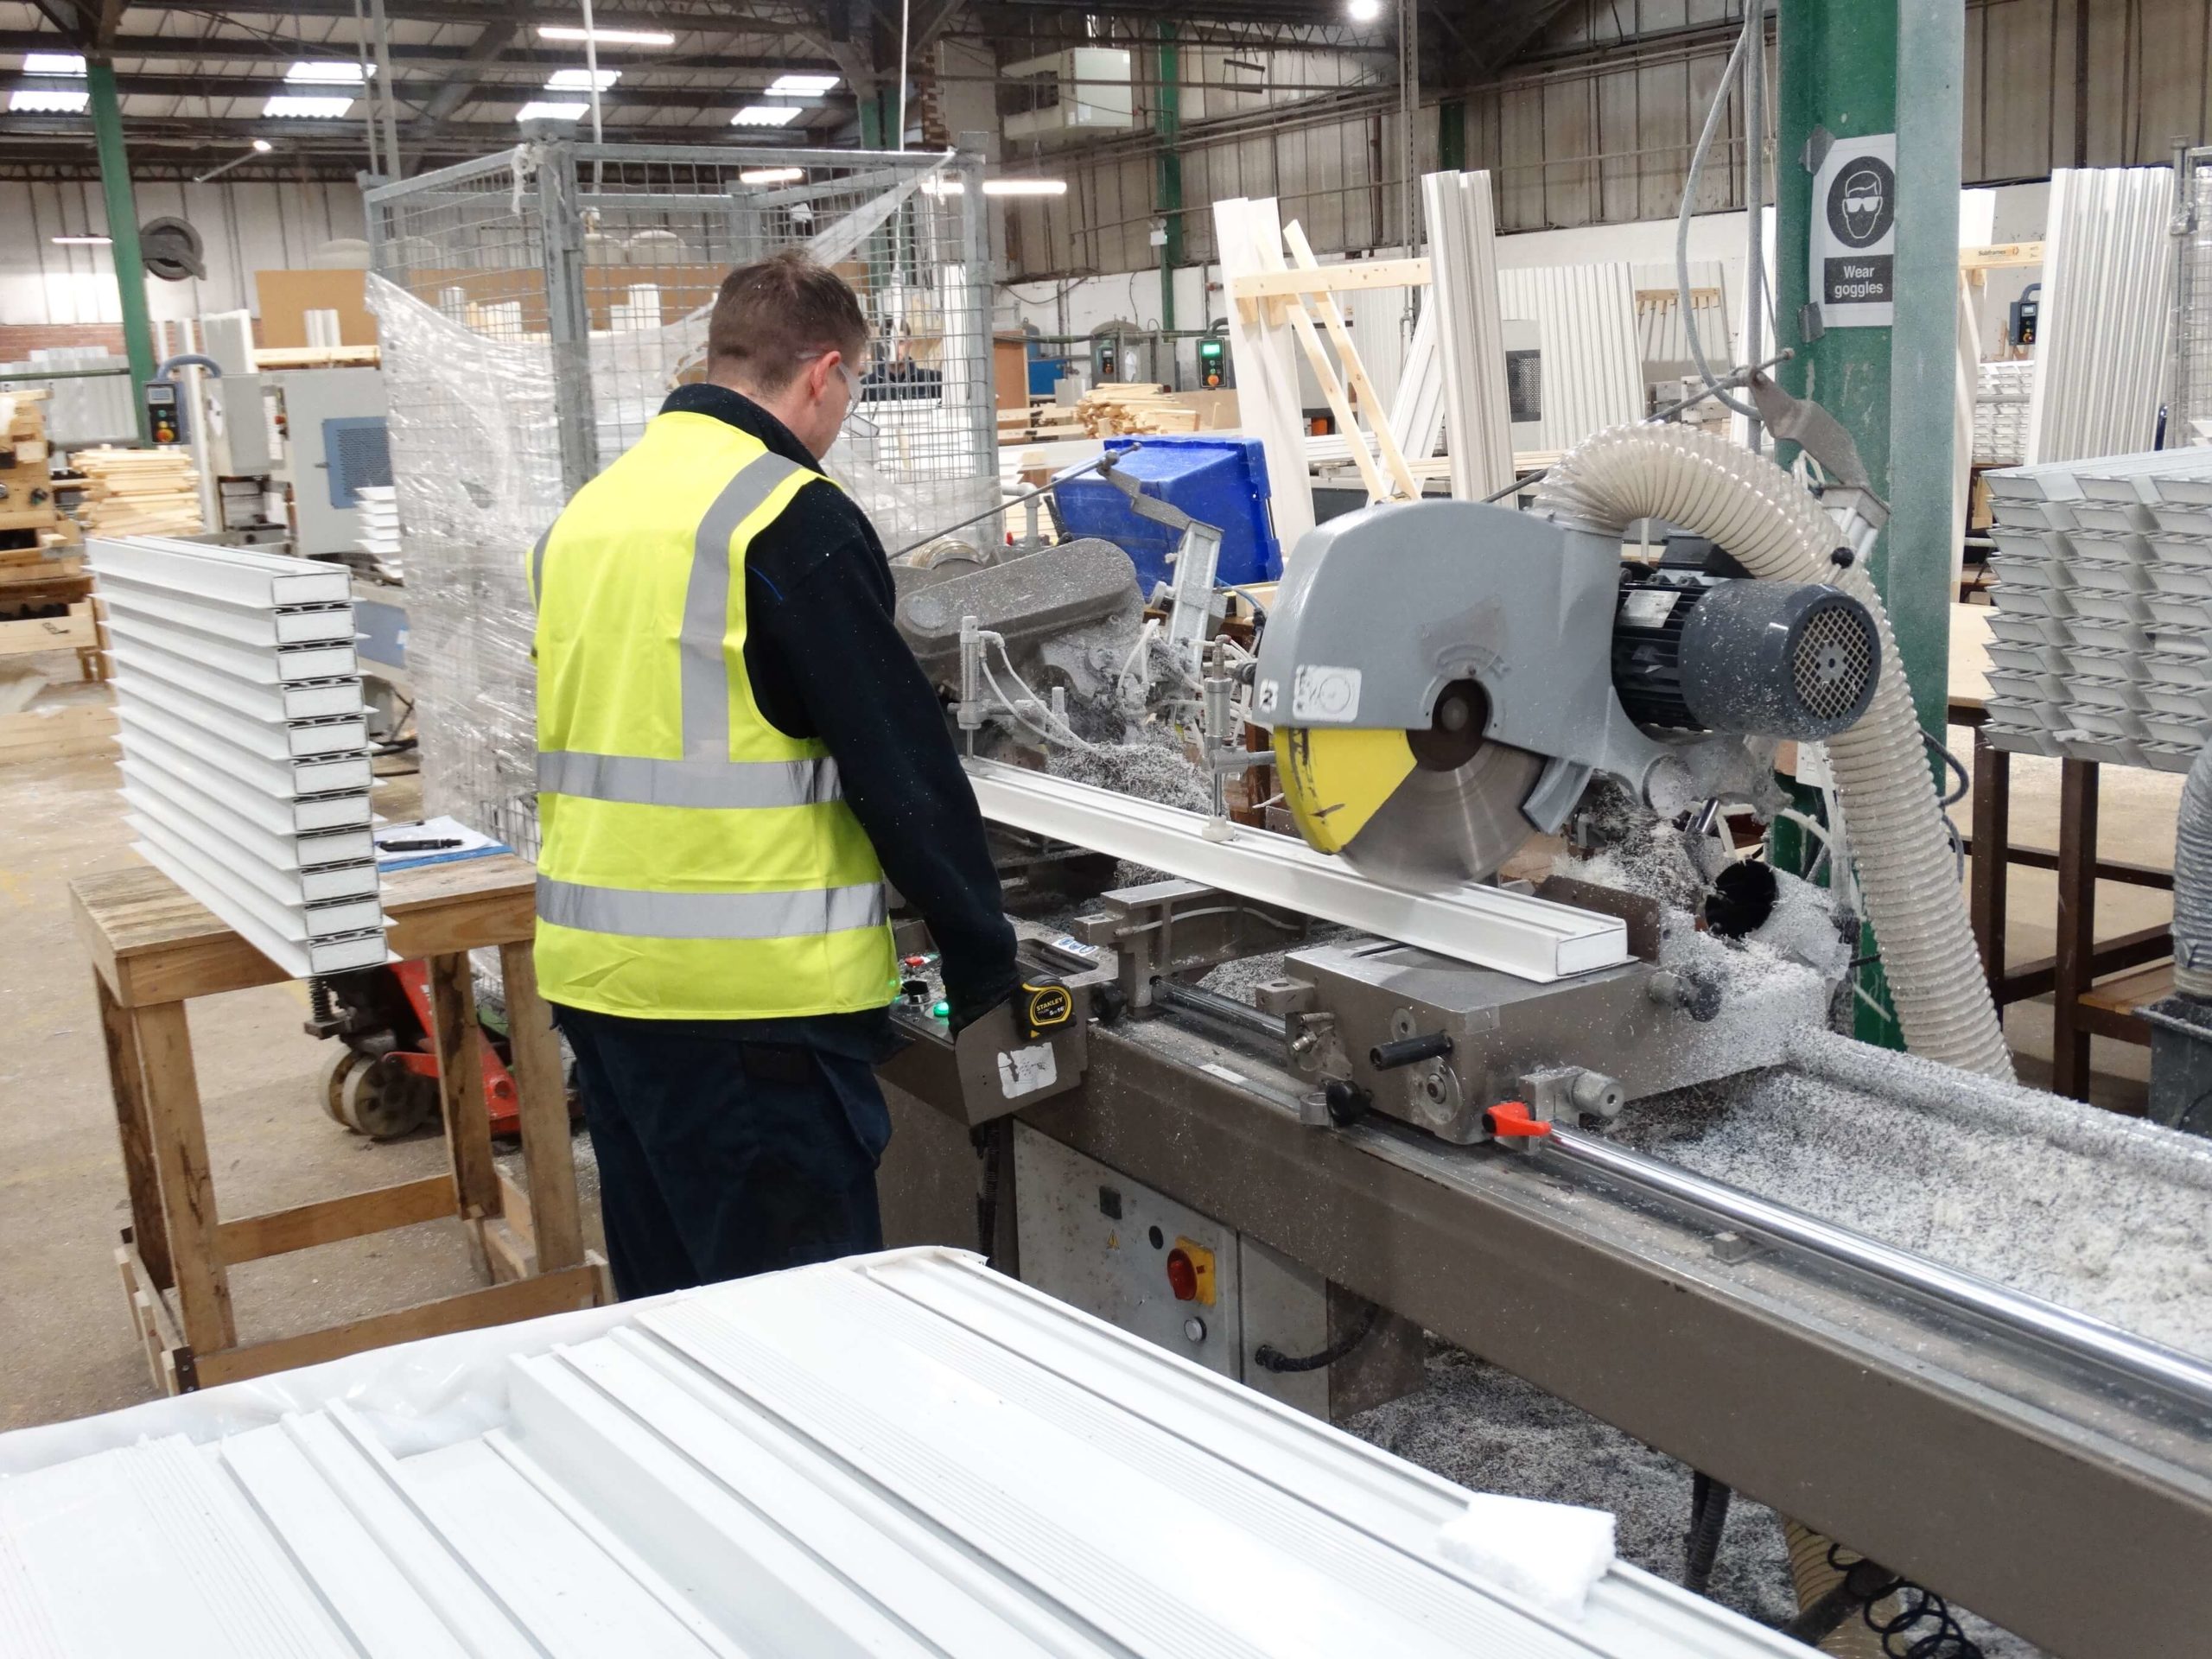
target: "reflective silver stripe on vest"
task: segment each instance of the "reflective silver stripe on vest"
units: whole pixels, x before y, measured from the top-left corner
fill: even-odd
[[[729,543],[737,528],[788,478],[809,469],[774,454],[764,454],[741,469],[709,505],[698,527],[685,598],[680,639],[681,732],[685,760],[725,761],[729,753],[729,665],[725,650],[732,575]]]
[[[822,889],[753,893],[675,893],[586,886],[539,876],[537,881],[537,909],[540,919],[563,927],[628,937],[698,939],[753,939],[811,937],[881,925],[887,911],[881,883]]]
[[[833,759],[752,761],[677,760],[565,751],[541,753],[537,758],[537,781],[539,791],[604,802],[696,808],[774,808],[812,805],[842,798],[836,764]]]
[[[544,587],[544,560],[552,530],[550,526],[535,543],[531,556],[531,594],[533,606],[542,609],[543,604]]]

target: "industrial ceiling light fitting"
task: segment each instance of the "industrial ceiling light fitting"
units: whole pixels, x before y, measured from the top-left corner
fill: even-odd
[[[355,100],[349,95],[305,95],[276,94],[266,99],[263,112],[264,117],[316,119],[335,119],[346,117]]]
[[[982,183],[982,194],[994,197],[1054,197],[1065,195],[1068,187],[1065,180],[1023,175],[988,179]],[[921,188],[925,194],[935,195],[962,194],[964,191],[964,182],[957,179],[940,179],[925,181]]]
[[[89,102],[89,92],[80,90],[20,87],[10,92],[8,107],[12,113],[79,114],[85,112]]]
[[[738,176],[741,183],[757,185],[770,185],[799,181],[804,178],[804,170],[798,166],[748,169],[741,171]]]
[[[786,73],[778,77],[768,87],[768,94],[776,96],[811,97],[824,94],[839,84],[840,77],[834,75],[800,73]]]
[[[540,25],[537,31],[540,39],[550,41],[582,42],[588,41],[597,45],[620,45],[667,47],[674,44],[676,35],[665,31],[594,28],[589,29],[572,25]]]
[[[376,73],[376,65],[344,60],[300,60],[293,63],[286,72],[285,79],[288,83],[298,85],[359,86]]]
[[[50,238],[52,245],[59,246],[103,246],[111,245],[111,238],[104,234],[86,234],[82,235],[56,235]]]
[[[559,101],[531,101],[522,105],[515,116],[518,122],[542,120],[576,121],[581,119],[588,109],[588,104],[582,102]]]
[[[257,137],[251,140],[245,150],[213,168],[195,176],[193,182],[204,183],[227,172],[258,155],[269,153],[275,147],[268,139]]]
[[[779,127],[790,124],[802,111],[800,106],[793,105],[752,105],[741,108],[732,116],[730,124],[743,127]]]
[[[611,88],[620,79],[622,72],[618,69],[599,69],[595,71],[573,67],[556,70],[545,83],[546,89],[555,91],[587,92],[592,90],[595,78],[597,89],[602,91]]]
[[[33,52],[26,54],[22,66],[23,73],[36,75],[50,75],[83,78],[86,73],[86,60],[81,54],[60,53]]]
[[[1351,21],[1357,23],[1370,23],[1379,20],[1382,10],[1382,0],[1348,0],[1347,15]]]

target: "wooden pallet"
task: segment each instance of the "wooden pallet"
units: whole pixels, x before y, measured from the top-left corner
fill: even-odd
[[[98,649],[98,628],[89,600],[71,605],[64,616],[0,620],[0,658],[53,651]]]

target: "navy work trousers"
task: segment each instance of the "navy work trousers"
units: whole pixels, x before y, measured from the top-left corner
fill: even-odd
[[[891,1132],[887,1108],[869,1063],[809,1045],[747,1040],[747,1022],[640,1020],[560,1007],[554,1013],[576,1057],[582,1096],[596,1157],[609,1262],[618,1294],[625,1300],[881,1249],[875,1169]]]

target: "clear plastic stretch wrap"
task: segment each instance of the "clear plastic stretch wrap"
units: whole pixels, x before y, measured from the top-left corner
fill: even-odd
[[[408,663],[422,754],[425,812],[450,815],[530,855],[536,852],[534,682],[530,656],[533,620],[524,575],[524,555],[564,501],[559,435],[546,414],[557,393],[550,350],[545,339],[492,337],[453,321],[374,274],[367,293],[378,322],[389,409],[388,423],[408,579]]]
[[[704,373],[707,320],[721,279],[733,266],[791,246],[832,265],[855,287],[871,330],[861,403],[823,466],[869,515],[891,553],[995,508],[999,497],[988,283],[969,279],[988,260],[977,162],[949,155],[702,149],[535,143],[367,193],[374,258],[369,298],[379,321],[410,629],[407,658],[421,738],[426,810],[449,814],[533,857],[537,849],[531,611],[523,567],[528,550],[575,490],[635,442],[671,387]],[[995,537],[988,521],[964,532],[974,540]]]

